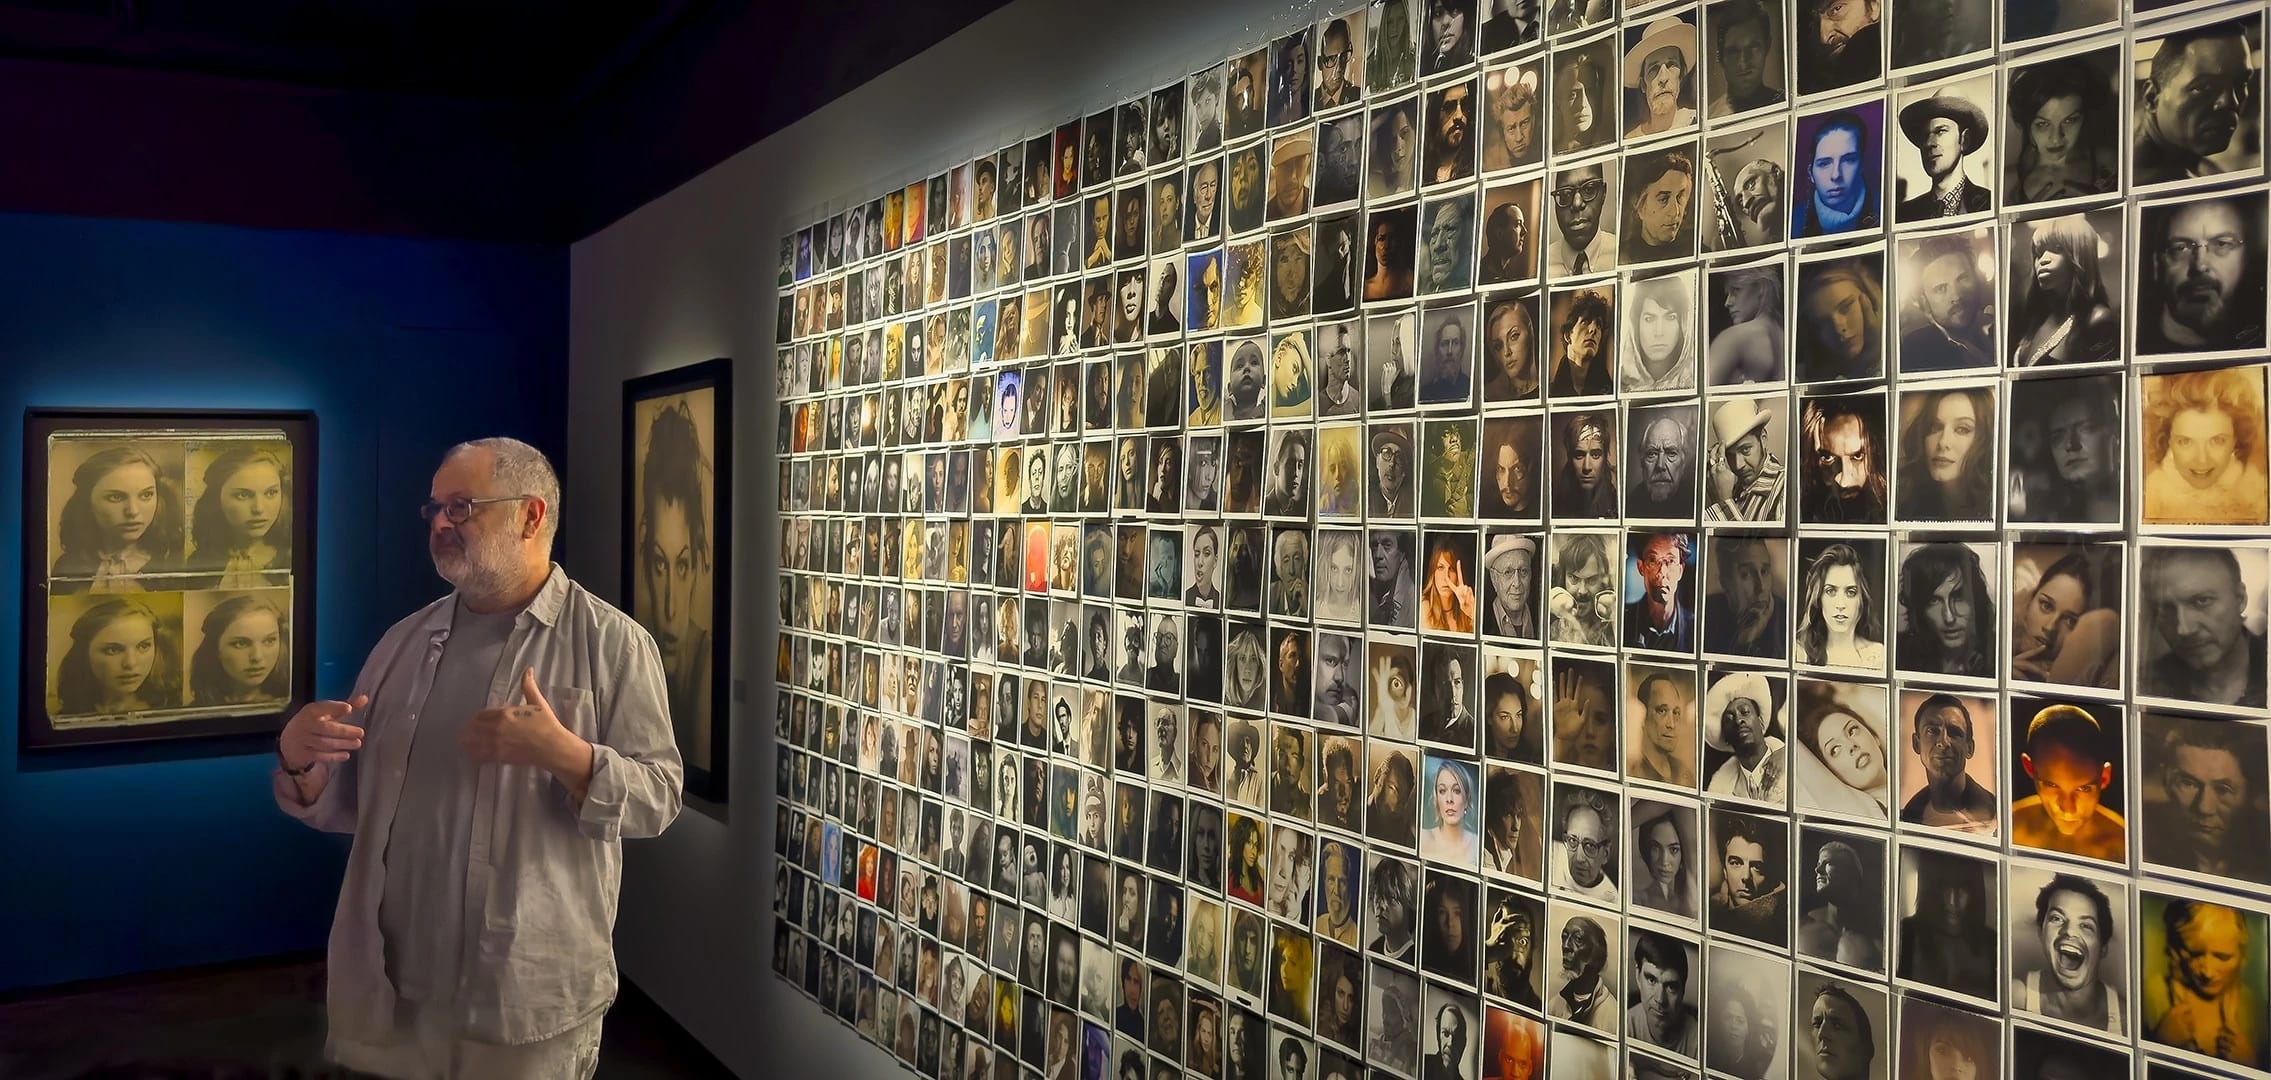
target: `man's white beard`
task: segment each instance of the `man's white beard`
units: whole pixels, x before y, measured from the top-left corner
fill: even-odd
[[[464,594],[480,600],[499,596],[512,588],[521,570],[510,548],[500,541],[487,548],[478,543],[464,543],[461,533],[458,549],[454,552],[430,550],[437,573]]]

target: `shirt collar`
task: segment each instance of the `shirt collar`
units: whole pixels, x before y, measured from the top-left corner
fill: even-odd
[[[554,626],[563,611],[569,580],[563,569],[556,563],[552,563],[545,583],[523,611],[547,627]],[[451,594],[430,606],[422,628],[433,635],[446,636],[452,624],[457,607],[458,593],[453,590]]]

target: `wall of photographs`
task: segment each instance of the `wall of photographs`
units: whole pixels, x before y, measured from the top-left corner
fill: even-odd
[[[781,239],[777,367],[781,511],[775,971],[912,1068],[931,1078],[1526,1077],[2271,1076],[2271,744],[2267,744],[2266,218],[2261,4],[1772,0],[1607,4],[1393,0],[1317,17],[904,189],[869,193]]]

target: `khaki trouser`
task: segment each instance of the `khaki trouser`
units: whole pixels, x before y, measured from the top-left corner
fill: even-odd
[[[326,1057],[338,1065],[396,1080],[591,1080],[598,1063],[604,1014],[548,1039],[521,1045],[498,1045],[465,1038],[453,1030],[446,1010],[421,1009],[409,1002],[399,1002],[395,1037],[381,1045],[331,1038],[326,1045]]]

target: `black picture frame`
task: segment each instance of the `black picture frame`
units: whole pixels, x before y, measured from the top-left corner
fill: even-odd
[[[707,589],[697,579],[690,590],[704,594],[711,614],[708,627],[687,623],[707,637],[706,674],[696,671],[691,683],[672,695],[672,723],[682,754],[685,793],[718,803],[727,801],[730,764],[731,553],[733,473],[731,359],[718,358],[627,380],[623,388],[621,596],[625,611],[654,633],[654,618],[640,610],[642,481],[640,456],[648,435],[640,426],[641,406],[708,390],[708,416],[690,415],[698,438],[707,422],[706,462],[694,460],[694,470],[708,469],[708,506],[704,524],[710,551]],[[701,717],[678,717],[680,707],[707,704],[707,733],[703,738]],[[672,649],[665,634],[655,634],[665,654],[666,681],[672,678]]]
[[[35,407],[25,411],[22,643],[20,653],[21,709],[17,743],[23,753],[47,755],[103,745],[202,742],[214,753],[231,739],[256,744],[280,731],[297,707],[314,697],[318,424],[314,412],[302,410],[203,410]],[[50,658],[55,604],[86,606],[90,614],[99,602],[77,598],[114,595],[60,570],[55,563],[64,545],[50,535],[51,447],[79,443],[147,443],[163,460],[181,452],[184,473],[165,477],[179,484],[186,479],[188,461],[220,440],[241,440],[290,446],[286,461],[290,551],[285,569],[219,572],[191,565],[194,554],[169,568],[146,568],[139,578],[149,588],[125,596],[171,597],[172,658],[183,681],[174,704],[141,712],[73,719],[51,700],[51,667],[70,659],[68,647],[60,660]],[[287,692],[235,705],[195,705],[191,673],[198,658],[186,639],[186,615],[219,594],[263,591],[288,588],[289,623],[279,643],[290,662]],[[173,492],[187,549],[196,507],[185,484]],[[162,659],[164,634],[152,642]]]

